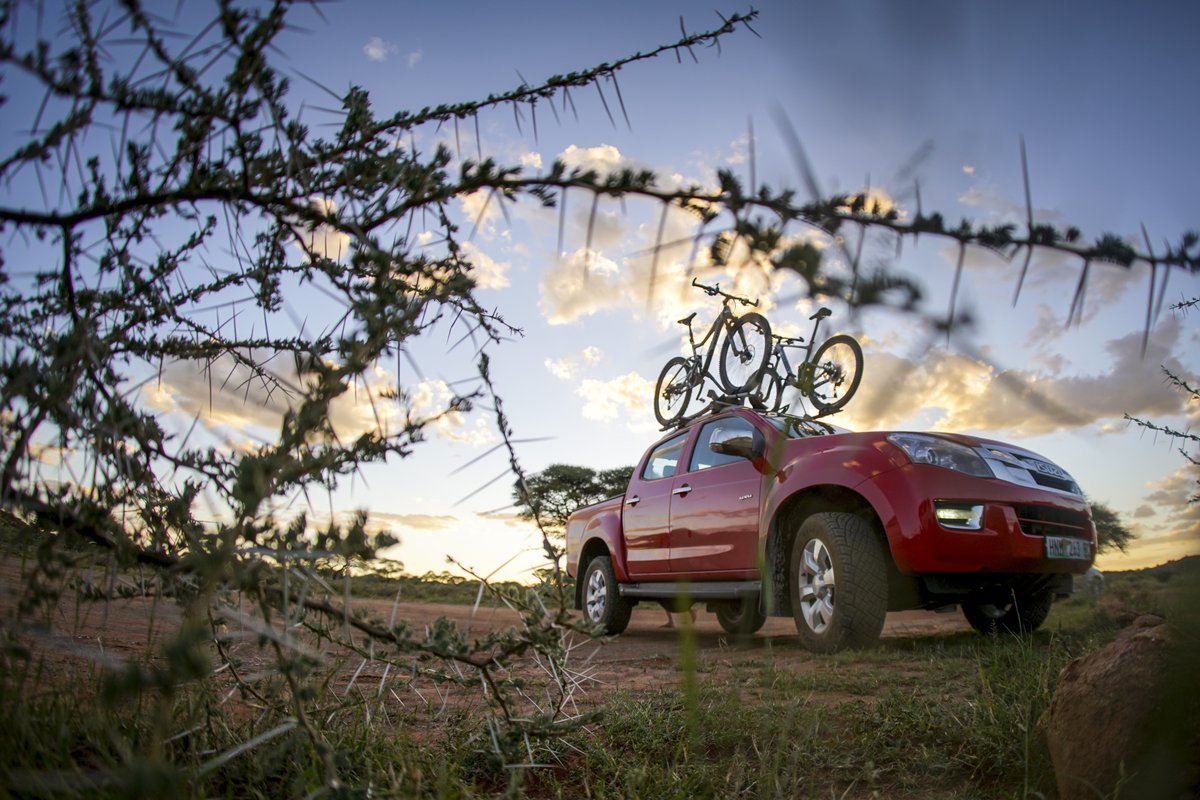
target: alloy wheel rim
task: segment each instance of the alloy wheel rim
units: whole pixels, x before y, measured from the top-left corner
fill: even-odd
[[[603,573],[598,570],[592,573],[588,581],[586,603],[588,618],[593,621],[598,621],[602,618],[605,609],[606,581]]]
[[[830,552],[820,539],[812,539],[806,544],[803,552],[798,576],[799,596],[802,616],[810,630],[817,634],[825,633],[833,619],[836,577]]]

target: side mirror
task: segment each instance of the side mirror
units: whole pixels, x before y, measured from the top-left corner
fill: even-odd
[[[744,458],[751,461],[761,460],[765,452],[765,439],[760,431],[755,429],[749,432],[740,428],[717,428],[713,433],[710,440],[709,446],[712,451],[719,454]]]

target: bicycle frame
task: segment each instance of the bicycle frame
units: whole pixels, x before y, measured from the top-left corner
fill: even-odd
[[[664,426],[669,426],[685,415],[694,390],[702,391],[707,381],[711,379],[719,391],[707,393],[713,399],[747,395],[750,379],[740,373],[757,351],[759,360],[753,368],[762,370],[770,351],[770,324],[759,314],[740,316],[730,308],[733,301],[757,308],[758,302],[722,291],[718,285],[704,285],[694,278],[692,283],[711,297],[722,296],[721,308],[698,342],[692,323],[696,316],[695,312],[677,322],[687,326],[691,356],[673,356],[664,366],[655,385],[654,406],[655,415]],[[737,344],[730,338],[744,326],[758,331],[761,337],[757,346],[742,332]],[[711,370],[714,360],[719,363],[719,376]],[[721,356],[716,358],[720,342]]]
[[[810,318],[815,321],[812,333],[807,341],[777,337],[772,356],[776,365],[782,364],[786,374],[780,376],[784,383],[796,387],[805,395],[811,390],[816,366],[812,361],[812,355],[817,343],[819,330],[822,320],[830,315],[828,309],[823,308]],[[804,346],[804,358],[799,364],[799,369],[794,369],[786,355],[786,348],[799,348]]]
[[[710,370],[721,332],[729,328],[736,317],[729,309],[730,300],[726,298],[723,303],[721,310],[711,324],[704,336],[698,343],[695,339],[694,332],[691,324],[694,314],[679,322],[687,325],[689,334],[689,342],[692,352],[689,361],[693,364],[689,379],[692,386],[699,386],[705,377],[717,380]],[[707,349],[702,359],[700,353],[707,343]]]
[[[720,339],[720,334],[733,326],[738,317],[730,308],[731,302],[735,300],[747,306],[758,307],[758,300],[753,301],[720,290],[719,285],[709,286],[700,283],[693,277],[692,285],[701,289],[710,296],[722,296],[722,306],[720,311],[703,338],[697,344],[691,324],[695,316],[695,312],[678,322],[687,326],[692,353],[690,357],[689,384],[694,387],[701,386],[705,378],[711,379],[719,385],[720,381],[709,371]],[[701,360],[699,353],[707,343],[707,351]]]

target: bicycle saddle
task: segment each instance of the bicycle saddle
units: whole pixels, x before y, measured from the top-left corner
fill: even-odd
[[[685,318],[678,320],[678,323],[682,325],[686,325],[690,327],[691,322],[696,317],[696,312],[694,312]]]
[[[813,320],[823,319],[831,316],[832,312],[827,308],[823,307],[808,319]]]

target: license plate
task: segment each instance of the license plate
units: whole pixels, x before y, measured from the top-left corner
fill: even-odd
[[[1090,543],[1084,540],[1064,537],[1056,537],[1046,536],[1045,541],[1045,550],[1047,558],[1056,559],[1067,559],[1090,560],[1092,555]]]

